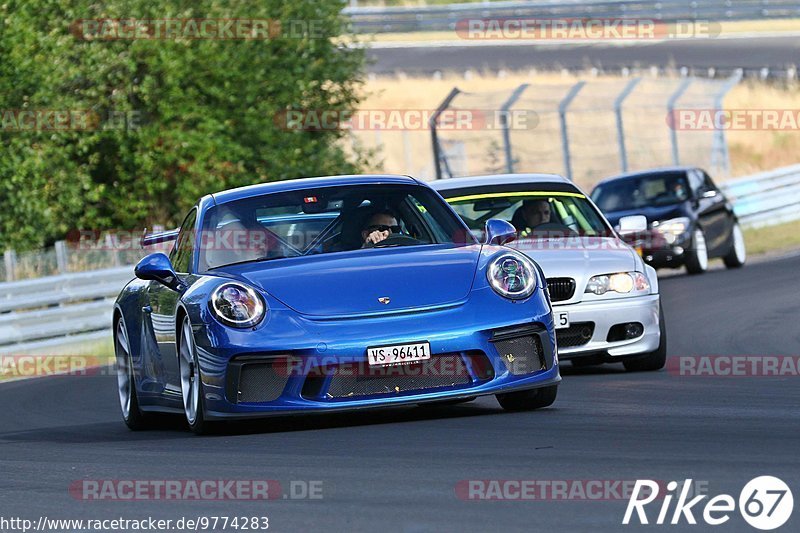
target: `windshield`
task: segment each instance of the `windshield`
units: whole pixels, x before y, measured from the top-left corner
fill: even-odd
[[[639,209],[650,206],[663,206],[681,203],[689,198],[689,187],[686,172],[667,172],[621,179],[599,185],[592,193],[592,199],[603,212],[608,212]]]
[[[521,238],[560,238],[578,236],[608,236],[612,232],[600,215],[583,194],[566,192],[524,191],[463,195],[450,191],[444,191],[449,195],[448,202],[475,234],[481,233],[487,220],[494,218],[503,219],[513,224]]]
[[[204,217],[199,254],[199,267],[201,271],[243,262],[261,261],[370,248],[397,246],[445,244],[475,244],[474,238],[429,188],[415,185],[349,185],[286,192],[241,199],[210,208]]]

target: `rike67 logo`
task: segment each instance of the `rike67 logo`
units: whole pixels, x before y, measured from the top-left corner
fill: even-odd
[[[626,525],[632,523],[649,524],[653,517],[648,515],[645,507],[659,499],[661,505],[654,523],[658,525],[670,524],[675,525],[684,522],[693,525],[697,524],[696,512],[706,524],[714,526],[726,523],[737,508],[737,502],[732,495],[725,494],[717,495],[700,505],[707,495],[698,495],[689,499],[692,480],[688,478],[682,485],[680,491],[678,482],[672,481],[668,483],[664,494],[659,494],[660,484],[651,480],[636,480],[622,523]],[[791,516],[794,504],[792,492],[786,483],[780,479],[772,476],[760,476],[749,481],[740,492],[738,499],[738,510],[744,520],[753,527],[760,530],[773,530],[785,524]],[[677,501],[672,509],[673,500]]]

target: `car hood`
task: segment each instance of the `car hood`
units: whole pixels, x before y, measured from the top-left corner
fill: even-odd
[[[521,240],[516,247],[534,260],[542,267],[546,277],[574,277],[583,273],[590,272],[596,274],[631,271],[636,269],[637,264],[635,260],[634,253],[627,245],[615,238],[604,238],[588,237],[577,239],[563,239]]]
[[[435,308],[461,303],[468,297],[481,251],[481,246],[432,245],[426,246],[361,250],[237,265],[224,268],[225,273],[261,289],[298,313],[316,317],[347,317]],[[381,303],[378,298],[389,298],[389,304]]]
[[[584,237],[583,238],[567,239],[522,240],[512,245],[533,259],[541,266],[546,278],[573,278],[576,283],[576,290],[573,297],[562,303],[576,303],[583,299],[583,290],[590,278],[597,275],[642,270],[635,252],[621,240],[614,238]]]
[[[616,226],[621,218],[626,216],[641,215],[645,216],[648,222],[667,220],[673,218],[686,216],[682,204],[677,205],[659,206],[650,206],[639,208],[632,210],[623,210],[604,213],[606,217],[613,226]]]

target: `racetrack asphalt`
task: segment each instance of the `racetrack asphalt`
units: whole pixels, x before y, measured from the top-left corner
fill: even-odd
[[[370,73],[385,74],[400,71],[411,74],[430,74],[436,71],[449,71],[462,72],[468,69],[475,71],[519,70],[532,68],[549,69],[565,68],[570,70],[594,67],[609,70],[618,70],[622,68],[683,67],[702,69],[715,68],[723,75],[738,68],[756,72],[765,67],[781,70],[798,63],[800,55],[800,37],[793,36],[748,36],[719,39],[698,39],[616,44],[612,43],[575,43],[562,45],[514,43],[488,44],[481,46],[458,46],[457,42],[438,47],[429,43],[397,47],[382,47],[370,49],[367,54],[373,63],[368,66]]]
[[[505,413],[491,397],[460,405],[395,409],[359,414],[269,420],[261,424],[234,425],[211,437],[195,437],[174,418],[166,417],[160,429],[135,433],[127,430],[120,419],[114,376],[56,377],[0,384],[0,517],[97,519],[122,517],[127,519],[215,516],[268,516],[272,531],[367,531],[396,532],[487,531],[636,531],[645,526],[621,526],[627,500],[497,501],[466,501],[457,497],[455,487],[462,480],[696,480],[711,493],[737,496],[747,481],[759,475],[777,475],[793,488],[796,502],[800,497],[800,391],[800,377],[689,377],[670,372],[626,373],[619,364],[576,370],[564,363],[563,380],[555,406],[538,412]],[[668,328],[670,366],[680,357],[714,355],[797,356],[800,351],[800,293],[798,289],[799,255],[749,265],[739,270],[715,270],[700,276],[679,275],[662,278],[661,289]],[[146,480],[277,479],[286,493],[291,481],[322,481],[322,499],[254,501],[83,501],[68,492],[72,482],[87,480]],[[735,512],[717,531],[755,531]],[[707,531],[708,525],[688,526],[649,526],[648,530]],[[798,531],[798,511],[780,531]],[[655,506],[648,514],[653,521],[658,510]]]

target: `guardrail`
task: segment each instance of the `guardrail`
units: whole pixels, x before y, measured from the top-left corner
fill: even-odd
[[[407,32],[424,31],[454,31],[459,20],[486,18],[533,18],[538,19],[555,18],[574,19],[597,18],[636,18],[668,21],[687,20],[743,20],[800,17],[800,2],[793,0],[628,0],[609,1],[592,2],[525,2],[517,1],[439,5],[412,7],[347,7],[341,12],[349,18],[352,30],[357,33]]]
[[[791,221],[800,220],[800,164],[799,164],[725,182],[721,188],[728,198],[733,202],[735,211],[743,227],[762,227]]]
[[[67,343],[80,342],[107,337],[112,317],[112,303],[121,289],[133,276],[133,267],[125,267],[60,275],[15,282],[0,283],[0,354],[12,354],[24,350],[45,349]]]
[[[12,354],[90,340],[109,338],[110,332],[113,300],[122,288],[133,276],[132,266],[75,273],[21,281],[0,283],[0,354]],[[743,227],[761,227],[800,219],[800,164],[728,181],[720,186],[732,203]]]

